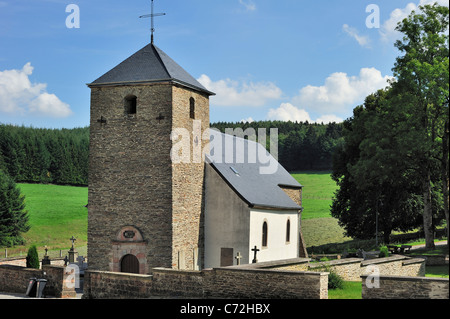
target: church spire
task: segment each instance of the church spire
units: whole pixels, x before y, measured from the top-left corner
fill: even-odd
[[[151,0],[151,14],[143,15],[138,18],[146,18],[150,17],[151,19],[151,44],[155,43],[154,42],[154,30],[155,32],[154,23],[154,17],[166,15],[166,13],[154,13],[154,0]]]

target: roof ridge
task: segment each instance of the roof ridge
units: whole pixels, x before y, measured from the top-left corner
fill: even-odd
[[[155,55],[163,67],[165,71],[170,79],[174,79],[172,75],[171,75],[164,62],[160,55],[160,54],[158,50],[160,48],[156,47],[153,43],[150,43],[150,45],[155,54]]]

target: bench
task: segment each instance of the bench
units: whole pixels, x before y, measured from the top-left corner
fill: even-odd
[[[388,250],[392,253],[395,254],[402,254],[406,252],[409,252],[412,247],[411,245],[403,245],[399,246],[395,245],[387,245]]]
[[[409,252],[412,247],[411,245],[401,245],[400,249],[400,253]]]

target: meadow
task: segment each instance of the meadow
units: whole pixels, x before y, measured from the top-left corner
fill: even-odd
[[[314,171],[310,172],[295,172],[291,174],[303,187],[303,205],[304,209],[302,215],[302,228],[303,234],[307,247],[324,245],[331,243],[341,243],[352,239],[345,236],[342,228],[338,225],[338,221],[330,215],[330,208],[333,196],[337,188],[336,184],[331,178],[329,171]]]
[[[47,184],[17,184],[25,198],[26,208],[29,213],[29,223],[31,227],[29,231],[23,235],[27,243],[26,247],[20,246],[8,249],[8,256],[19,255],[24,255],[30,245],[34,244],[38,247],[39,255],[43,253],[44,246],[55,252],[63,249],[63,257],[72,244],[69,239],[72,236],[77,237],[76,246],[84,248],[87,244],[87,205],[88,192],[87,187],[62,186]]]

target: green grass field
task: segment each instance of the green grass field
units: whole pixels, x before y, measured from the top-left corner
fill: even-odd
[[[72,235],[77,238],[76,245],[81,247],[86,245],[87,241],[87,209],[85,206],[87,203],[87,187],[78,187],[51,185],[32,184],[17,184],[25,196],[26,208],[29,213],[31,229],[23,235],[27,242],[27,246],[34,244],[39,248],[46,245],[53,250],[66,249],[70,247],[71,243],[69,239]],[[27,247],[17,247],[16,250],[27,250]]]
[[[304,210],[302,214],[302,231],[307,247],[324,245],[330,243],[341,243],[352,239],[345,237],[342,228],[338,225],[338,221],[330,216],[330,207],[332,203],[332,199],[337,188],[336,183],[331,179],[330,172],[296,172],[291,175],[303,186],[303,204]]]

